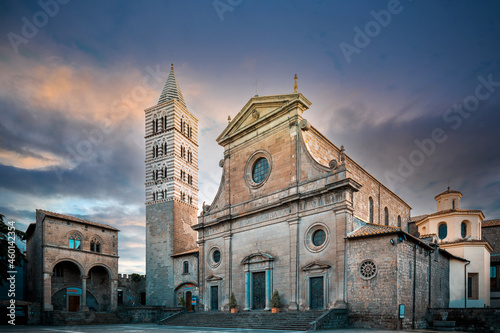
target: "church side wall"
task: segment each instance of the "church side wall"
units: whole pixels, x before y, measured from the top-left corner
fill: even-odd
[[[427,324],[425,320],[426,311],[429,304],[429,270],[430,258],[429,251],[424,249],[412,242],[408,241],[399,242],[397,236],[392,237],[397,244],[398,253],[397,273],[398,279],[397,287],[398,295],[398,300],[396,305],[405,304],[405,317],[402,321],[402,329],[408,329],[413,327],[413,318],[415,321],[415,328],[425,328]],[[390,245],[389,240],[390,236],[385,236],[386,242]],[[415,294],[413,294],[413,286],[415,282]],[[412,307],[415,302],[415,309]],[[397,309],[396,315],[399,313]]]
[[[450,260],[444,256],[436,249],[434,253],[431,253],[431,273],[430,280],[431,295],[430,308],[445,308],[449,306],[450,296],[450,287],[449,283],[450,279]]]
[[[401,288],[398,273],[398,250],[396,246],[392,246],[387,235],[379,237],[352,239],[347,241],[347,277],[346,281],[347,293],[347,301],[349,309],[349,318],[351,327],[398,329],[398,295],[397,288]],[[361,277],[359,272],[360,266],[366,260],[373,261],[377,268],[377,272],[374,278],[366,280]]]
[[[365,170],[358,165],[350,158],[346,156],[346,166],[352,178],[356,181],[363,185],[361,190],[354,194],[354,215],[359,218],[370,223],[369,214],[369,197],[372,197],[374,204],[374,216],[373,223],[380,224],[385,224],[385,219],[384,208],[387,207],[389,211],[389,225],[394,226],[398,226],[398,216],[401,216],[401,227],[406,231],[406,226],[410,216],[410,206],[389,190]],[[307,147],[316,161],[326,167],[333,158],[340,164],[339,157],[340,152],[338,148],[321,135],[314,129],[302,132]]]

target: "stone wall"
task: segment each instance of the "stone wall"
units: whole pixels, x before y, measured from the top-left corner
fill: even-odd
[[[174,230],[174,201],[168,201],[146,206],[146,259],[146,299],[147,305],[155,305],[174,306],[174,280],[173,262],[171,257],[174,253],[174,242],[173,238]]]
[[[179,308],[170,308],[158,306],[136,306],[132,307],[121,307],[118,313],[119,317],[123,319],[126,323],[157,323],[175,313],[178,313],[183,310]]]
[[[438,261],[434,261],[434,257],[429,248],[409,240],[404,240],[401,234],[389,234],[364,238],[348,239],[347,276],[347,297],[350,313],[350,322],[353,327],[361,327],[395,329],[420,328],[425,328],[427,324],[425,317],[428,306],[445,306],[449,301],[449,263],[448,259],[438,253]],[[360,265],[367,260],[373,261],[377,267],[377,273],[375,277],[368,280],[362,278],[360,274]],[[399,319],[399,304],[405,304],[405,316],[403,320]],[[415,303],[413,294],[415,281]],[[393,239],[394,245],[390,244]]]
[[[175,254],[184,252],[189,250],[196,249],[196,245],[197,235],[195,231],[190,227],[196,223],[197,213],[197,208],[184,202],[180,201],[174,200],[174,215],[175,219],[174,226],[174,252]]]
[[[429,309],[427,318],[429,326],[432,326],[434,320],[442,320],[445,315],[447,321],[455,321],[455,330],[458,331],[473,332],[496,333],[500,333],[500,309],[486,308],[470,308],[466,309],[454,308],[436,308],[432,309]]]
[[[382,236],[372,238],[352,239],[348,240],[347,251],[347,274],[346,283],[350,325],[354,327],[398,329],[398,288],[403,288],[408,287],[400,284],[398,273],[398,247],[391,245],[389,236]],[[359,271],[361,263],[367,260],[371,260],[376,264],[377,272],[374,278],[367,280],[361,278]]]
[[[118,279],[118,289],[122,289],[121,290],[123,297],[123,306],[131,306],[144,305],[146,304],[141,304],[141,293],[146,293],[146,279],[145,275],[139,275],[140,280],[136,281],[132,278],[132,274],[129,275],[125,274],[119,274]]]
[[[496,225],[498,226],[489,226],[487,227],[483,226],[482,229],[482,238],[483,238],[489,242],[493,248],[493,250],[491,253],[492,256],[496,255],[500,255],[500,225]],[[500,259],[497,260],[500,261]]]

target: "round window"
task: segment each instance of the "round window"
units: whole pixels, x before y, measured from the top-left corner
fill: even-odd
[[[359,273],[361,278],[366,280],[371,279],[376,276],[377,270],[376,266],[374,262],[370,260],[365,260],[367,261],[362,262],[359,268]]]
[[[220,261],[220,251],[217,250],[213,252],[213,259],[214,263],[219,263]]]
[[[328,246],[329,242],[329,228],[324,224],[319,222],[310,226],[307,230],[305,234],[305,240],[304,238],[306,248],[311,252],[316,253],[324,250]]]
[[[259,184],[264,181],[269,171],[269,164],[267,160],[267,159],[262,157],[258,159],[255,163],[253,167],[252,173],[252,177],[253,181],[257,184]]]
[[[326,234],[324,230],[320,229],[319,229],[314,232],[312,237],[312,241],[315,246],[320,246],[325,242],[326,238]]]
[[[222,256],[220,249],[218,246],[213,246],[209,251],[207,255],[207,263],[208,263],[210,267],[214,268],[218,267],[221,263],[223,259]]]

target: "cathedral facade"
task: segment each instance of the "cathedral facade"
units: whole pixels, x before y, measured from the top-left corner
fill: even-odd
[[[147,305],[179,306],[181,297],[200,311],[229,311],[230,295],[234,293],[239,309],[245,311],[270,311],[272,293],[278,291],[283,311],[302,311],[336,309],[347,309],[358,325],[391,328],[426,327],[425,315],[428,308],[448,307],[450,302],[450,264],[464,265],[468,260],[411,231],[410,206],[346,154],[344,147],[333,144],[304,117],[312,102],[297,90],[297,81],[291,94],[251,97],[216,140],[225,150],[219,165],[222,169],[220,185],[212,203],[204,206],[197,218],[197,119],[187,109],[172,68],[158,104],[146,110],[146,161]]]

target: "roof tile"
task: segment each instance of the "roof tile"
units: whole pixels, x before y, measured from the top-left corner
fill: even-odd
[[[39,211],[48,216],[71,221],[84,224],[92,225],[98,227],[116,231],[120,230],[109,225],[90,221],[75,217],[67,215],[57,213],[39,209],[36,210]]]

